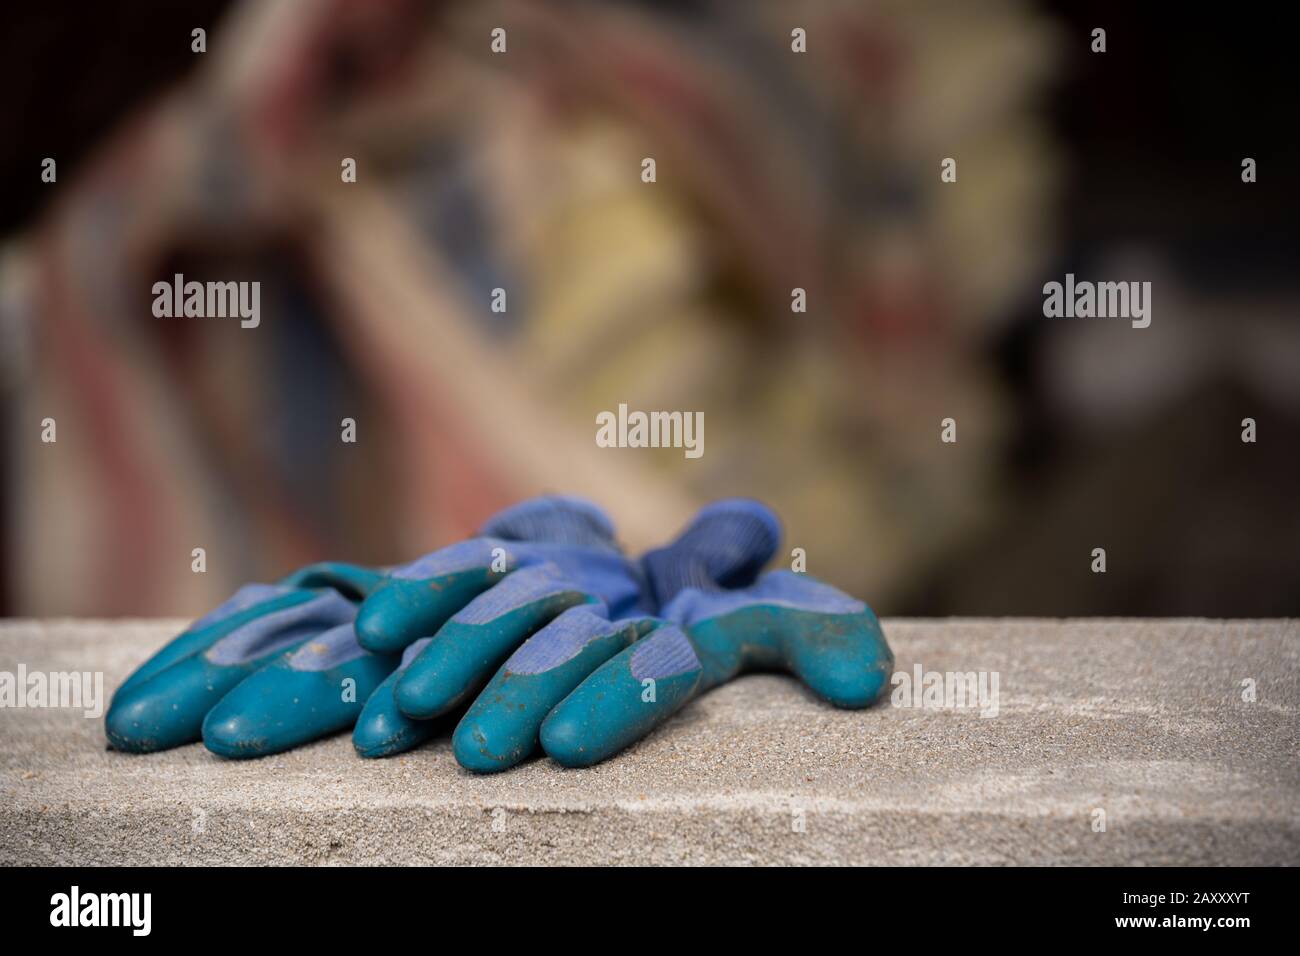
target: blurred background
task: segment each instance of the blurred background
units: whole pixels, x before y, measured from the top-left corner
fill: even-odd
[[[995,1],[508,2],[108,0],[5,5],[0,55],[3,188],[0,198],[0,613],[7,615],[197,615],[247,580],[270,580],[314,559],[401,562],[472,531],[494,509],[543,490],[588,495],[608,508],[631,549],[658,543],[699,504],[721,495],[754,495],[776,506],[810,571],[892,614],[1294,615],[1300,612],[1300,291],[1291,54],[1267,14],[1202,21],[1181,6]],[[1042,317],[1042,283],[1064,277],[1153,282],[1153,324]],[[618,408],[703,411],[705,454],[595,447],[595,416]],[[152,284],[180,272],[189,280],[260,280],[262,321],[154,318]],[[1245,156],[1258,160],[1259,183],[1240,182]],[[1107,53],[1090,53],[1092,28],[1107,29]],[[807,54],[790,51],[793,28],[807,30]],[[657,160],[657,183],[640,182],[645,156]],[[1107,574],[1090,571],[1095,547],[1107,549]],[[940,182],[945,157],[957,159],[957,183]],[[1244,417],[1257,420],[1257,443],[1240,441]],[[957,443],[939,441],[946,417],[957,420]],[[791,312],[793,288],[806,289],[807,313]],[[57,159],[57,182],[40,181],[44,158]],[[341,419],[356,420],[356,443],[341,442]],[[192,573],[193,548],[206,549],[207,573]],[[206,29],[206,53],[191,52],[193,29]],[[507,31],[504,55],[489,48],[495,27]],[[56,420],[57,442],[41,442],[43,419]],[[507,311],[492,311],[492,289],[507,290]],[[357,182],[341,181],[343,159],[356,160]]]

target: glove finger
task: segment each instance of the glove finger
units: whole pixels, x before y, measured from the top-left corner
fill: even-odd
[[[402,713],[397,705],[395,694],[396,685],[413,659],[419,655],[433,638],[425,636],[411,644],[403,651],[400,664],[368,698],[353,730],[353,744],[359,756],[367,758],[386,757],[412,749],[431,737],[443,727],[442,723],[435,720],[415,720]]]
[[[236,629],[259,617],[306,601],[315,596],[313,592],[266,584],[250,584],[242,587],[222,605],[195,621],[182,633],[161,648],[134,671],[115,691],[116,696],[145,681],[178,660],[208,647]]]
[[[505,540],[484,537],[467,540],[429,554],[391,572],[385,580],[373,588],[359,609],[356,625],[358,639],[363,647],[377,653],[397,653],[418,639],[432,635],[457,612],[517,566],[517,559]]]
[[[549,713],[540,727],[540,741],[547,754],[566,767],[586,767],[608,758],[649,733],[691,700],[701,687],[702,664],[686,634],[673,623],[662,622],[646,636],[599,667]]]
[[[646,552],[641,561],[647,583],[659,608],[684,588],[719,589],[738,588],[750,585],[775,553],[780,541],[780,525],[775,513],[761,503],[749,499],[734,498],[719,500],[701,509],[683,532],[668,546]]]
[[[317,588],[330,587],[353,600],[360,601],[387,577],[383,572],[362,566],[338,562],[321,562],[301,568],[282,579],[279,584],[302,588]]]
[[[117,692],[105,717],[106,736],[115,749],[133,752],[152,752],[199,741],[204,716],[230,690],[275,655],[343,622],[351,622],[357,608],[334,590],[289,592],[235,613],[219,614],[226,606],[197,623],[210,622],[179,637],[146,664],[149,669],[141,679],[140,672]]]
[[[510,570],[550,562],[583,594],[598,595],[611,606],[631,613],[639,604],[644,594],[637,566],[625,559],[614,544],[612,527],[600,510],[578,499],[544,498],[526,502],[498,514],[483,527],[495,553],[497,566]],[[362,757],[382,757],[409,750],[443,728],[440,722],[407,717],[398,706],[395,690],[410,664],[431,641],[424,635],[405,647],[402,664],[369,699],[353,733],[354,746]],[[376,597],[363,607],[358,629],[363,644],[399,644],[415,634],[433,635],[451,615],[484,589],[476,585],[466,599],[453,595],[439,601],[438,609],[425,600],[426,618],[412,618],[394,641],[396,611],[379,606],[385,602],[413,604],[428,585],[394,583],[386,596]],[[463,549],[471,562],[483,562],[486,557],[480,544]],[[454,591],[454,583],[437,581],[439,596]],[[428,573],[431,567],[426,563],[417,573]],[[536,716],[539,723],[546,710]],[[490,580],[499,580],[506,571]]]
[[[399,656],[370,654],[358,643],[350,620],[284,653],[240,682],[213,707],[202,724],[202,737],[208,749],[224,757],[243,758],[281,752],[351,727],[358,720],[367,699],[399,664]]]
[[[781,669],[797,675],[816,695],[839,707],[862,708],[875,701],[887,686],[894,659],[875,615],[867,605],[818,580],[788,571],[775,571],[765,575],[755,587],[731,592],[684,591],[664,608],[663,615],[685,626],[706,664],[705,687],[716,686],[745,671],[756,669]]]
[[[461,766],[480,773],[508,769],[532,754],[538,748],[540,727],[547,714],[600,665],[636,640],[650,624],[631,620],[612,622],[587,605],[569,608],[523,643],[500,668],[457,725],[453,735],[453,751]]]
[[[637,607],[643,594],[636,568],[621,555],[615,542],[612,525],[602,511],[583,499],[561,496],[534,498],[500,512],[484,524],[482,536],[441,549],[395,571],[367,597],[357,618],[358,637],[364,647],[375,652],[392,653],[434,633],[475,597],[518,568],[549,561],[557,564],[588,592],[602,595],[613,610],[630,612]]]
[[[472,697],[517,646],[567,608],[582,604],[602,604],[574,583],[554,564],[548,562],[520,569],[469,603],[446,623],[408,667],[394,689],[397,703],[402,712],[416,720],[437,717]]]
[[[587,500],[573,496],[549,495],[527,500],[497,513],[484,524],[481,530],[482,535],[518,542],[545,543],[571,547],[616,549],[614,528],[610,520],[601,509]]]

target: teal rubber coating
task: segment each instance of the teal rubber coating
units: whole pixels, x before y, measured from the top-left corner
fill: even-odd
[[[585,767],[607,759],[641,738],[686,705],[699,691],[703,669],[684,633],[675,625],[664,621],[643,639],[605,662],[556,706],[541,724],[539,737],[543,748],[550,757],[566,767]],[[649,655],[673,659],[675,666],[656,677],[644,672],[639,659]]]
[[[413,748],[442,728],[434,718],[450,714],[485,686],[456,728],[451,742],[458,761],[477,773],[506,769],[542,748],[562,765],[586,766],[609,757],[652,731],[698,694],[749,670],[784,670],[798,675],[822,698],[842,707],[865,707],[885,689],[893,660],[874,614],[863,604],[803,575],[777,572],[753,581],[779,544],[779,525],[771,512],[759,503],[735,498],[706,507],[674,542],[634,563],[620,553],[604,513],[581,500],[553,497],[524,502],[485,523],[483,535],[428,555],[387,574],[333,561],[302,568],[275,585],[249,585],[154,655],[117,692],[106,720],[110,742],[119,749],[149,751],[202,739],[212,751],[230,758],[272,754],[353,726],[353,746],[364,757],[386,756]]]
[[[312,591],[281,588],[265,584],[251,584],[243,587],[223,605],[196,621],[184,632],[165,645],[132,673],[115,691],[114,698],[142,683],[180,659],[207,648],[234,630],[256,618],[309,600],[313,595]]]
[[[227,758],[246,758],[278,753],[351,727],[359,717],[365,702],[399,663],[398,655],[373,655],[357,646],[350,622],[281,655],[278,659],[247,677],[217,703],[206,716],[202,726],[203,741],[209,750]],[[330,666],[316,667],[311,660],[314,655],[328,659]]]
[[[635,625],[612,627],[607,620],[634,620],[653,612],[659,597],[693,582],[717,579],[739,584],[750,584],[777,544],[779,528],[771,512],[754,502],[732,499],[704,508],[676,543],[641,561],[631,562],[618,551],[608,519],[597,509],[577,499],[550,497],[527,502],[501,513],[483,526],[485,536],[433,553],[393,572],[362,606],[357,627],[360,642],[369,649],[396,650],[421,637],[434,636],[359,721],[353,737],[359,753],[382,756],[403,750],[424,736],[416,723],[445,715],[475,695],[491,679],[495,683],[453,735],[453,749],[471,770],[502,770],[536,751],[544,703],[556,704],[591,670],[646,630]],[[566,617],[559,613],[579,605],[587,608],[586,616]],[[485,577],[495,567],[501,580]],[[476,574],[461,593],[459,583]]]
[[[201,740],[203,722],[208,712],[232,689],[263,665],[261,659],[242,665],[220,667],[212,664],[201,654],[195,654],[175,663],[149,681],[118,693],[105,718],[106,736],[114,749],[134,753],[152,753]]]
[[[501,667],[464,716],[453,735],[453,751],[461,765],[476,772],[493,772],[515,765],[538,750],[543,720],[603,664],[662,623],[644,614],[599,613],[585,607],[570,609],[532,635]],[[654,607],[659,600],[696,585],[714,589],[751,584],[779,544],[779,525],[770,510],[749,499],[729,499],[704,507],[670,545],[647,553],[638,563],[644,602]],[[641,643],[629,659],[639,704],[617,720],[629,740],[640,734],[637,721],[644,720],[646,729],[672,712],[674,699],[686,700],[683,689],[691,681],[681,675],[700,666],[693,649],[678,629]],[[565,730],[563,720],[553,725],[552,738],[580,740],[587,753],[579,759],[602,759],[585,745],[590,733]],[[641,681],[650,678],[647,700],[640,703]],[[599,576],[589,567],[583,568],[588,580]],[[656,684],[665,682],[663,698]]]
[[[617,615],[649,611],[648,596],[640,566],[624,557],[618,549],[609,519],[592,504],[566,495],[535,498],[498,513],[484,524],[483,535],[440,549],[392,571],[384,583],[373,589],[361,608],[357,622],[358,640],[369,650],[384,653],[398,652],[414,641],[432,635],[486,591],[505,601],[514,572],[543,565],[556,566],[578,588],[599,598]]]
[[[303,588],[332,588],[355,602],[367,597],[386,577],[384,573],[367,567],[340,562],[320,562],[299,569],[282,579],[279,585]]]
[[[764,576],[755,587],[718,595],[686,590],[666,607],[664,614],[684,622],[704,667],[701,691],[720,685],[745,672],[763,670],[788,672],[802,680],[814,693],[838,707],[865,708],[881,695],[893,670],[894,659],[875,613],[866,605],[811,577],[788,571],[773,571]]]
[[[475,772],[495,772],[514,766],[538,750],[540,728],[548,713],[577,687],[594,669],[636,640],[654,623],[648,620],[611,622],[586,605],[571,608],[533,635],[504,663],[458,724],[453,734],[453,752],[460,765]]]
[[[412,749],[431,737],[441,726],[437,720],[415,720],[402,713],[395,698],[395,689],[407,666],[433,638],[423,638],[408,646],[403,653],[401,665],[381,683],[369,697],[355,725],[352,740],[358,755],[367,758],[386,757]]]
[[[399,667],[399,652],[453,624],[439,648],[462,647],[451,670],[483,683],[500,657],[478,679],[479,653],[492,650],[494,639],[519,640],[577,601],[634,609],[644,594],[638,566],[619,553],[608,519],[594,506],[574,498],[536,498],[499,514],[484,526],[484,536],[445,548],[386,575],[372,569],[331,561],[303,567],[274,585],[249,585],[160,650],[117,690],[105,722],[110,745],[121,750],[151,751],[193,742],[206,736],[210,749],[227,756],[244,756],[274,752],[347,727],[365,712],[364,704],[382,686],[384,690],[355,736],[359,751],[370,754],[397,752],[427,738],[434,728],[417,724],[397,707],[396,691],[407,671],[388,679]],[[520,595],[528,573],[509,584],[516,573],[544,566],[569,580],[548,594]],[[430,659],[414,671],[427,679]]]
[[[112,748],[128,752],[147,753],[196,742],[201,738],[204,717],[228,692],[283,651],[300,645],[321,632],[352,619],[356,606],[331,589],[289,591],[181,635],[148,661],[115,694],[105,718],[106,735]]]
[[[694,697],[749,671],[782,671],[798,676],[817,696],[840,708],[863,708],[878,699],[886,688],[895,661],[875,615],[865,604],[803,574],[775,570],[750,588],[722,591],[686,588],[663,609],[664,617],[672,619],[602,665],[554,709],[541,725],[540,741],[547,754],[566,767],[586,766],[604,760],[646,735]]]
[[[453,572],[421,580],[390,578],[374,590],[362,605],[356,621],[357,637],[364,648],[379,653],[397,653],[416,640],[436,633],[455,613],[502,577],[486,566]]]
[[[425,720],[442,715],[474,695],[519,644],[566,609],[581,604],[592,604],[604,609],[603,603],[567,580],[555,565],[545,564],[515,572],[495,588],[475,599],[443,626],[420,654],[409,664],[393,692],[399,708],[408,717]]]

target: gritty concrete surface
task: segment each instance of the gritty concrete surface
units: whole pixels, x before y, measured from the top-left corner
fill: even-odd
[[[0,864],[448,863],[1253,864],[1300,864],[1300,621],[1238,621],[886,620],[899,671],[987,671],[999,674],[999,714],[985,719],[975,710],[902,708],[887,701],[865,712],[835,711],[783,676],[747,676],[695,702],[640,745],[594,769],[566,770],[544,759],[489,778],[459,769],[445,736],[406,756],[382,761],[360,761],[345,735],[291,753],[250,762],[224,762],[198,745],[156,755],[135,756],[106,751],[102,723],[69,709],[0,709]],[[0,671],[103,671],[106,694],[179,626],[179,622],[13,622],[0,624]],[[1254,681],[1256,700],[1241,699],[1246,679]]]

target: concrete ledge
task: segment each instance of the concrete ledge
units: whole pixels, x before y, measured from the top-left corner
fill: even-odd
[[[901,670],[998,672],[999,716],[981,719],[977,710],[904,709],[886,702],[866,712],[835,712],[781,676],[751,676],[707,695],[634,749],[592,770],[565,770],[543,759],[501,775],[479,778],[458,768],[445,738],[398,759],[361,762],[345,736],[248,764],[224,762],[197,745],[158,755],[132,756],[106,751],[101,722],[67,709],[0,709],[0,864],[479,863],[1297,864],[1300,856],[1300,621],[945,620],[885,621]],[[182,622],[16,622],[0,623],[0,671],[103,671],[106,695]],[[1242,680],[1255,680],[1256,702],[1242,701]],[[1106,811],[1106,832],[1093,832],[1096,809]]]

